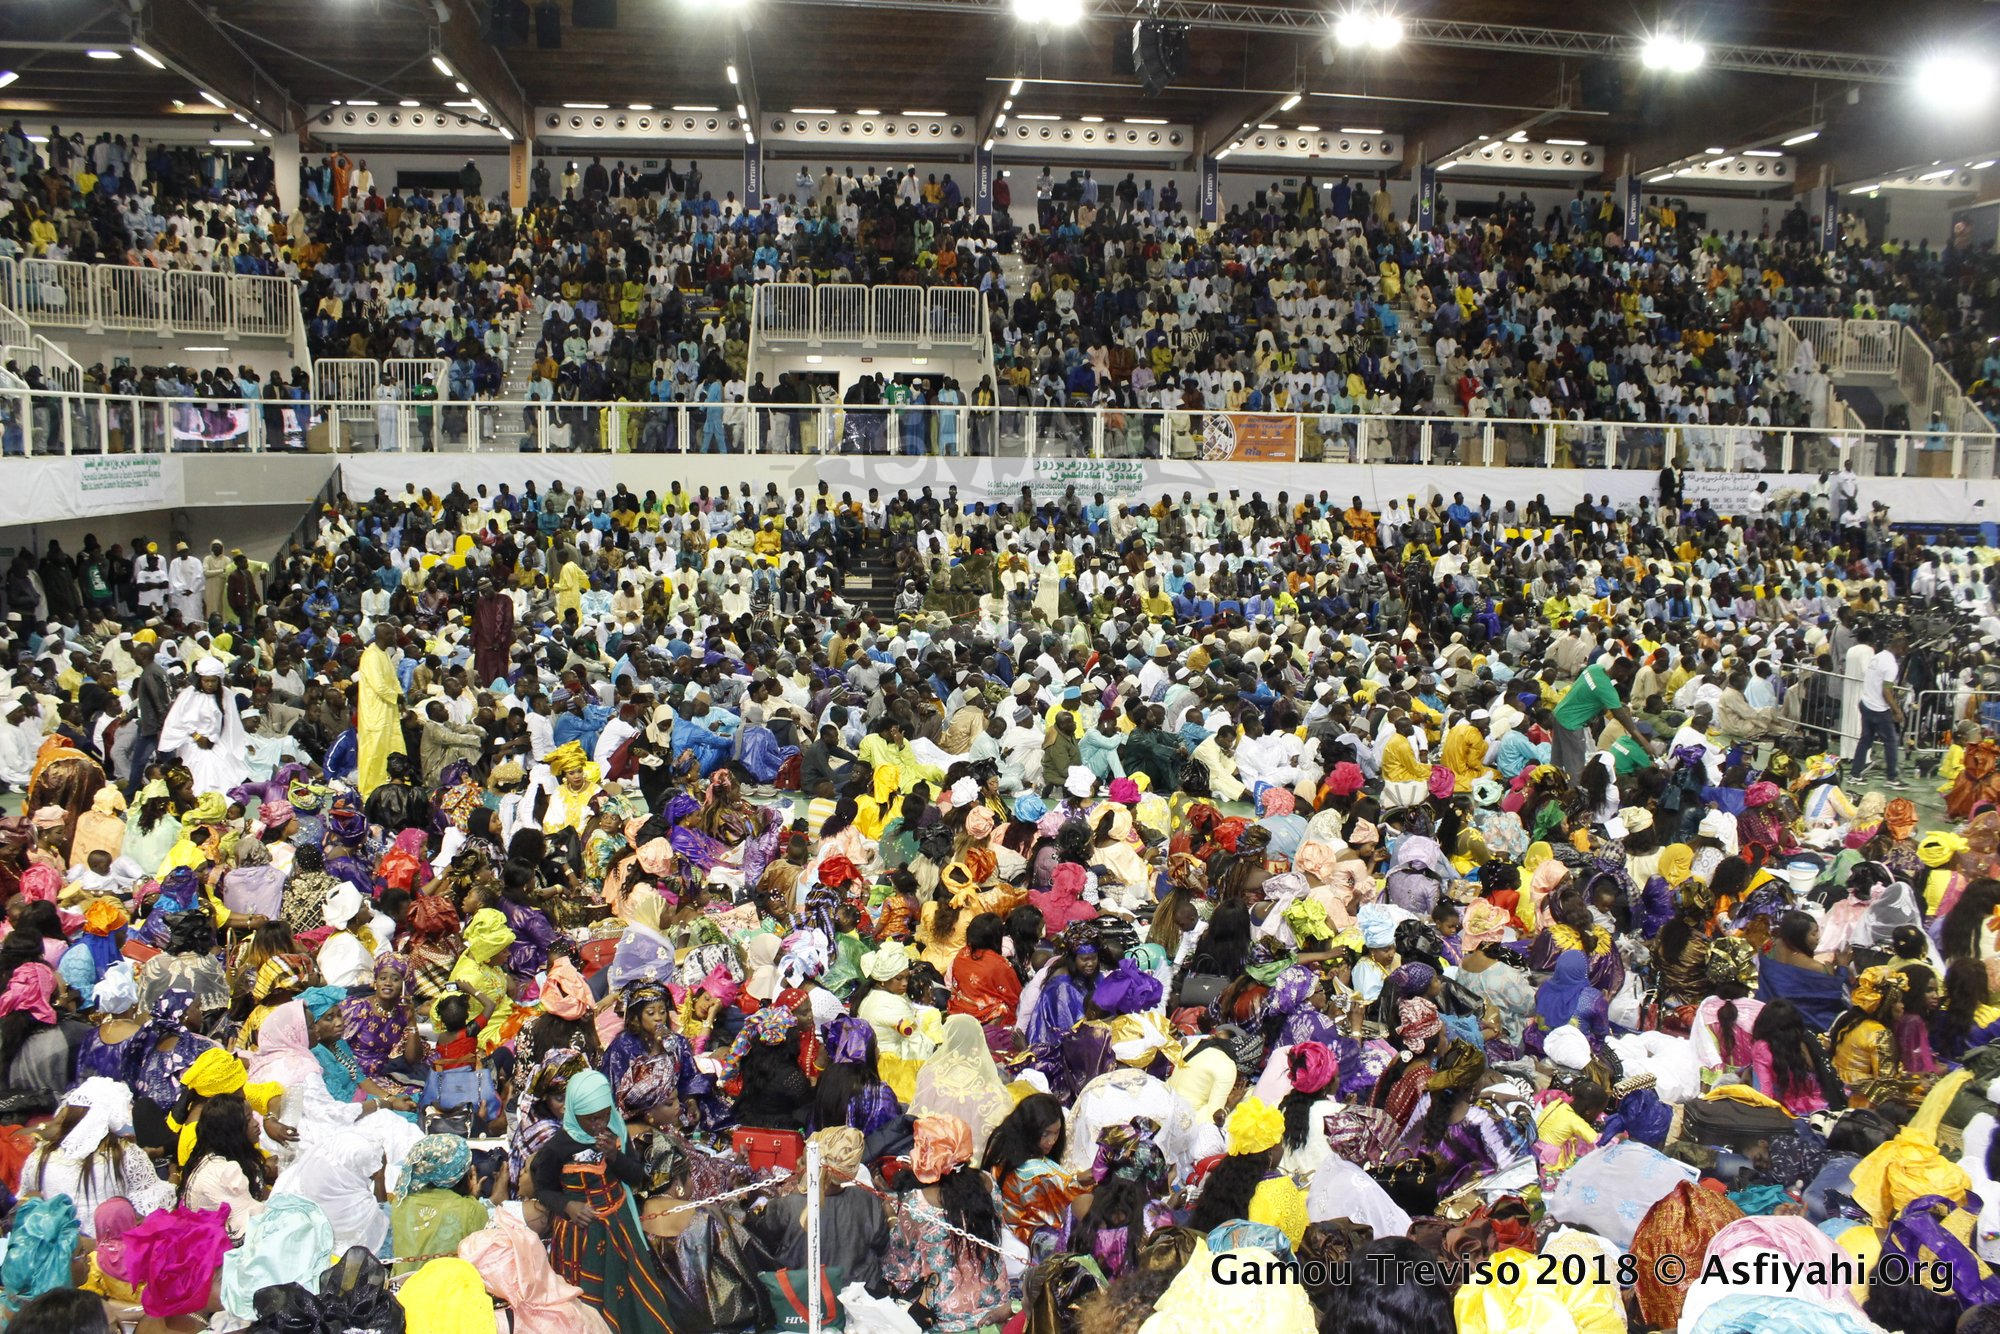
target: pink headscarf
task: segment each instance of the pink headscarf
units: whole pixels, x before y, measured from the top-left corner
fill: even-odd
[[[125,1234],[138,1226],[139,1219],[133,1206],[127,1198],[115,1197],[99,1203],[94,1215],[95,1251],[99,1269],[107,1276],[120,1282],[130,1283],[132,1279],[123,1239]]]
[[[1322,1043],[1310,1040],[1292,1046],[1288,1059],[1290,1084],[1296,1091],[1310,1095],[1324,1089],[1338,1073],[1338,1061],[1332,1050]]]
[[[1136,805],[1141,795],[1137,783],[1129,777],[1114,778],[1109,784],[1107,794],[1111,802],[1128,806]]]
[[[697,992],[704,991],[713,996],[723,1005],[729,1005],[736,1000],[741,990],[741,984],[719,964],[695,986]]]
[[[1438,800],[1447,800],[1454,794],[1456,783],[1456,776],[1452,770],[1443,765],[1433,765],[1428,776],[1427,789],[1430,796]]]
[[[581,974],[568,959],[559,959],[550,966],[545,984],[540,993],[541,1004],[547,1012],[567,1021],[575,1021],[588,1012],[593,999],[587,983]]]
[[[61,875],[56,869],[44,863],[37,862],[24,869],[20,877],[20,891],[23,896],[32,900],[56,903],[62,883]]]
[[[637,857],[640,868],[645,874],[656,876],[667,874],[672,865],[672,847],[666,838],[653,838],[638,848]]]
[[[269,1012],[257,1032],[258,1049],[247,1060],[249,1082],[275,1082],[290,1085],[304,1086],[306,1079],[325,1080],[318,1062],[311,1054],[310,1027],[302,1001],[292,999]]]
[[[1324,884],[1330,877],[1337,858],[1334,850],[1329,844],[1318,842],[1306,842],[1299,847],[1293,856],[1293,867],[1306,876],[1309,881]]]
[[[966,814],[964,827],[966,835],[971,839],[984,841],[990,838],[995,826],[995,818],[987,807],[981,805],[969,808]]]
[[[50,1002],[56,983],[56,973],[44,963],[26,962],[17,966],[0,998],[0,1016],[26,1011],[45,1024],[55,1024],[57,1017]]]
[[[1296,804],[1294,793],[1289,789],[1276,786],[1264,788],[1257,798],[1260,814],[1267,817],[1287,816],[1294,813]]]
[[[1726,1257],[1742,1251],[1773,1251],[1786,1260],[1816,1267],[1820,1274],[1838,1273],[1832,1262],[1845,1253],[1834,1241],[1801,1216],[1754,1215],[1731,1222],[1712,1237],[1700,1265],[1691,1265],[1692,1273],[1701,1273],[1710,1257]],[[1854,1305],[1850,1287],[1845,1282],[1811,1283],[1801,1279],[1792,1294],[1853,1311]]]
[[[1342,761],[1334,765],[1323,784],[1327,792],[1335,796],[1348,796],[1361,790],[1365,783],[1365,775],[1358,765],[1350,761]]]
[[[295,810],[289,801],[282,799],[274,799],[263,802],[259,809],[258,820],[265,831],[281,828],[294,818]]]
[[[475,1267],[489,1292],[511,1306],[514,1334],[602,1334],[606,1327],[600,1317],[581,1302],[581,1290],[558,1276],[552,1268],[546,1248],[532,1231],[503,1211],[494,1212],[492,1225],[461,1240],[457,1257]]]

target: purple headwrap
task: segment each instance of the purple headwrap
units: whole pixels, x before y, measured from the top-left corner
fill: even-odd
[[[854,1063],[866,1060],[873,1029],[866,1021],[850,1015],[842,1015],[833,1020],[827,1027],[824,1037],[829,1061],[833,1063]]]
[[[365,839],[367,828],[367,818],[362,811],[343,804],[330,809],[323,818],[323,824],[327,838],[341,842],[351,847],[358,847]],[[328,870],[333,871],[330,864]]]
[[[663,818],[671,825],[678,825],[700,809],[700,804],[697,799],[686,793],[679,793],[669,800],[663,813]]]
[[[1387,980],[1396,984],[1403,997],[1427,995],[1430,986],[1437,980],[1438,974],[1430,965],[1414,961],[1402,965],[1390,973]]]
[[[1127,957],[1110,973],[1099,980],[1093,992],[1093,1000],[1099,1009],[1110,1015],[1129,1014],[1151,1009],[1161,1002],[1164,984],[1141,969],[1133,958]]]
[[[1315,974],[1304,965],[1294,965],[1281,972],[1263,1000],[1267,1012],[1283,1016],[1290,1016],[1304,1004],[1317,981]]]

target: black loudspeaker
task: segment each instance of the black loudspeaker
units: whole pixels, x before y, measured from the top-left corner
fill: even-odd
[[[1579,78],[1580,101],[1582,110],[1607,112],[1621,109],[1624,101],[1625,86],[1623,71],[1616,62],[1606,60],[1586,63],[1581,70]]]
[[[572,26],[579,29],[615,29],[618,22],[618,0],[573,0],[571,16]]]
[[[562,43],[562,15],[560,7],[551,0],[545,0],[535,8],[536,45],[541,49],[559,49]]]
[[[1187,58],[1188,27],[1184,24],[1150,19],[1135,21],[1132,37],[1133,64],[1143,91],[1149,95],[1157,95],[1184,72]]]
[[[528,42],[532,26],[532,17],[525,0],[491,0],[484,37],[492,46],[505,48],[518,46]]]

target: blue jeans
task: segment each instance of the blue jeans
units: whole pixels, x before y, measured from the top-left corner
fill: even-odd
[[[1881,741],[1885,756],[1884,764],[1887,782],[1894,783],[1898,781],[1898,757],[1899,729],[1893,716],[1886,710],[1880,711],[1862,707],[1860,711],[1860,733],[1851,770],[1852,775],[1859,776],[1864,770],[1871,745],[1877,738]]]

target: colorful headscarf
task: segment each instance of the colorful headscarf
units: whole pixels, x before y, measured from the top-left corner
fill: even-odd
[[[565,958],[554,961],[548,970],[546,979],[540,994],[541,1004],[546,1012],[566,1021],[577,1021],[590,1011],[594,999],[587,982],[572,962]]]
[[[406,1279],[396,1296],[406,1314],[406,1328],[428,1334],[488,1334],[495,1326],[494,1304],[478,1271],[467,1261],[456,1256],[433,1258]]]
[[[1888,999],[1902,995],[1907,986],[1907,976],[1898,970],[1885,966],[1877,966],[1864,970],[1853,984],[1851,1002],[1855,1008],[1874,1014]]]
[[[719,1079],[724,1082],[734,1079],[740,1074],[742,1062],[753,1045],[775,1045],[783,1041],[798,1025],[797,1016],[792,1009],[771,1004],[746,1019],[730,1048],[721,1056]]]
[[[1721,936],[1710,942],[1705,968],[1706,977],[1711,985],[1734,984],[1749,986],[1756,981],[1758,974],[1758,951],[1750,941],[1741,937]]]
[[[516,934],[508,924],[504,915],[497,908],[482,908],[464,925],[463,938],[465,953],[478,963],[486,963],[515,942]]]
[[[622,1146],[628,1141],[627,1127],[616,1106],[613,1091],[607,1079],[599,1071],[587,1069],[572,1076],[566,1088],[563,1127],[573,1142],[586,1145],[594,1144],[596,1139],[580,1125],[578,1118],[609,1110],[609,1127]]]
[[[23,1302],[68,1284],[80,1228],[74,1204],[68,1195],[28,1197],[16,1207],[4,1259],[0,1264],[0,1285],[10,1297]]]
[[[921,1114],[916,1118],[909,1164],[912,1173],[921,1184],[934,1184],[958,1167],[971,1161],[973,1149],[971,1131],[963,1120],[953,1114]]]
[[[1299,1093],[1311,1095],[1325,1088],[1338,1075],[1338,1060],[1331,1048],[1318,1041],[1309,1040],[1292,1046],[1288,1054],[1288,1075],[1292,1088]]]
[[[464,1179],[471,1166],[471,1148],[469,1142],[460,1136],[445,1134],[429,1134],[418,1140],[405,1157],[398,1195],[406,1196],[421,1190],[452,1187]]]
[[[1406,1044],[1412,1045],[1423,1042],[1441,1031],[1442,1023],[1435,1005],[1428,1000],[1419,997],[1402,1000],[1399,1007],[1397,1032]]]
[[[54,1024],[58,1020],[51,1002],[56,986],[56,973],[45,964],[31,961],[20,964],[15,968],[4,991],[0,991],[0,1016],[26,1012],[45,1024]]]
[[[1165,1186],[1170,1172],[1170,1164],[1158,1141],[1162,1128],[1159,1122],[1147,1117],[1136,1117],[1128,1122],[1109,1125],[1099,1132],[1097,1151],[1093,1166],[1094,1177],[1101,1184],[1116,1177],[1131,1180],[1150,1190],[1159,1190]]]

